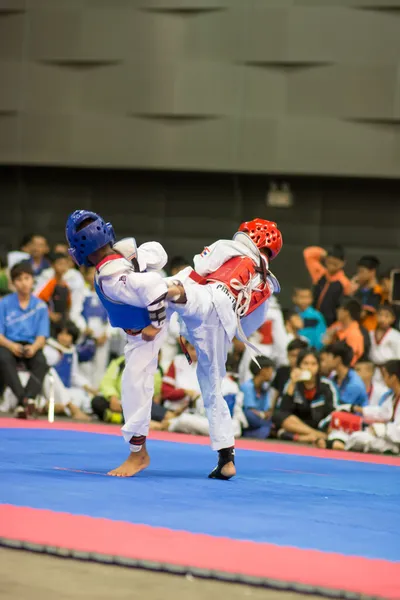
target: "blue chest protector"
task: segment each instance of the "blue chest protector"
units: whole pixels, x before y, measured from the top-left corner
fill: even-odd
[[[118,328],[140,330],[151,324],[147,309],[113,301],[105,296],[96,280],[95,282],[95,290],[103,306],[107,312],[111,325]]]
[[[82,315],[87,322],[90,318],[99,317],[103,322],[107,322],[108,317],[107,312],[102,303],[98,301],[94,295],[90,295],[85,298],[83,306]]]
[[[64,353],[60,361],[54,367],[61,380],[66,388],[70,388],[71,386],[72,367],[73,359],[73,353]]]

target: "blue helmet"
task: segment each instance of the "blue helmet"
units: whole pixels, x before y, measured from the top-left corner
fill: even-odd
[[[111,224],[104,221],[101,216],[94,212],[83,210],[76,210],[68,217],[66,225],[66,237],[70,247],[68,251],[75,262],[80,266],[82,265],[91,266],[91,264],[88,260],[88,256],[106,245],[113,245],[115,242],[115,236],[113,228]],[[78,231],[79,226],[87,219],[93,220],[82,229]]]

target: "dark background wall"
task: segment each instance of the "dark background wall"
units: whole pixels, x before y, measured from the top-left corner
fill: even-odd
[[[10,164],[60,165],[202,170],[237,172],[261,172],[378,177],[400,176],[400,0],[0,0],[0,161]]]
[[[190,258],[206,245],[220,237],[231,237],[240,222],[258,216],[276,220],[283,232],[285,244],[283,251],[273,264],[273,270],[282,281],[282,304],[288,304],[293,285],[309,282],[308,276],[303,264],[302,251],[305,246],[315,244],[327,247],[340,242],[346,247],[350,274],[354,269],[356,261],[362,253],[377,254],[385,267],[400,266],[400,180],[356,180],[304,178],[288,178],[294,194],[294,207],[290,209],[266,208],[265,199],[270,180],[267,176],[189,173],[8,167],[0,169],[0,242],[4,250],[17,247],[22,234],[32,231],[42,233],[53,243],[64,238],[65,218],[75,208],[87,208],[97,211],[113,222],[118,237],[134,235],[141,242],[154,239],[164,244],[169,255],[183,254]]]

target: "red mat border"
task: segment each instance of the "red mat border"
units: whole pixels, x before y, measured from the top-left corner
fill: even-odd
[[[308,456],[374,464],[382,464],[400,467],[400,458],[392,456],[373,455],[351,452],[324,450],[299,445],[279,443],[269,441],[265,442],[240,439],[236,441],[236,448],[261,452],[271,452],[281,454]],[[89,424],[66,422],[61,421],[51,424],[46,421],[23,421],[10,418],[0,418],[0,429],[36,429],[72,431],[110,435],[120,435],[120,426],[100,424]],[[203,445],[208,447],[209,441],[208,437],[195,436],[191,435],[165,432],[150,432],[149,439],[170,442]]]
[[[91,517],[9,505],[0,505],[0,536],[4,538],[83,552],[87,552],[196,568],[292,582],[312,586],[340,590],[392,599],[400,599],[400,563],[287,547],[281,547],[270,544],[236,540],[186,532],[173,531],[168,529]]]

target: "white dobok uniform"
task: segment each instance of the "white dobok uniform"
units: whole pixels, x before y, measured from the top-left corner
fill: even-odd
[[[159,351],[165,339],[167,329],[165,321],[159,334],[151,341],[144,341],[140,333],[136,335],[127,335],[127,342],[125,348],[125,356],[126,364],[122,378],[122,405],[125,422],[122,431],[125,441],[130,444],[130,450],[134,452],[140,450],[141,444],[130,443],[133,437],[139,439],[148,435],[151,416],[151,408],[154,389],[154,379],[157,368]],[[112,301],[118,304],[129,305],[140,308],[147,308],[159,298],[167,293],[167,285],[158,272],[167,263],[167,255],[161,245],[156,242],[149,242],[137,247],[137,258],[141,272],[135,272],[132,262],[122,257],[103,261],[97,268],[96,281],[105,296]],[[114,245],[115,250],[127,256],[129,253],[124,246],[129,245],[130,240],[123,240]],[[127,323],[125,328],[130,329],[131,325]]]
[[[232,420],[227,404],[224,399],[221,386],[226,373],[225,364],[232,339],[236,335],[240,338],[246,337],[259,328],[265,320],[268,307],[268,299],[248,315],[245,309],[241,315],[239,303],[235,301],[235,296],[226,284],[216,281],[202,285],[191,278],[194,270],[188,267],[166,281],[181,281],[185,290],[187,300],[185,304],[170,304],[170,310],[176,310],[184,323],[187,332],[183,333],[195,347],[198,359],[197,374],[205,410],[208,419],[212,450],[218,450],[231,447],[235,444]],[[240,233],[232,240],[220,240],[205,248],[203,253],[194,257],[195,272],[202,277],[210,276],[230,259],[237,257],[249,257],[255,265],[268,268],[267,259],[261,255],[257,247],[246,234]],[[262,282],[257,272],[247,287],[246,294],[248,301],[254,288]],[[279,287],[273,275],[269,274],[267,279],[268,297]],[[229,282],[241,293],[242,289],[238,281]]]

